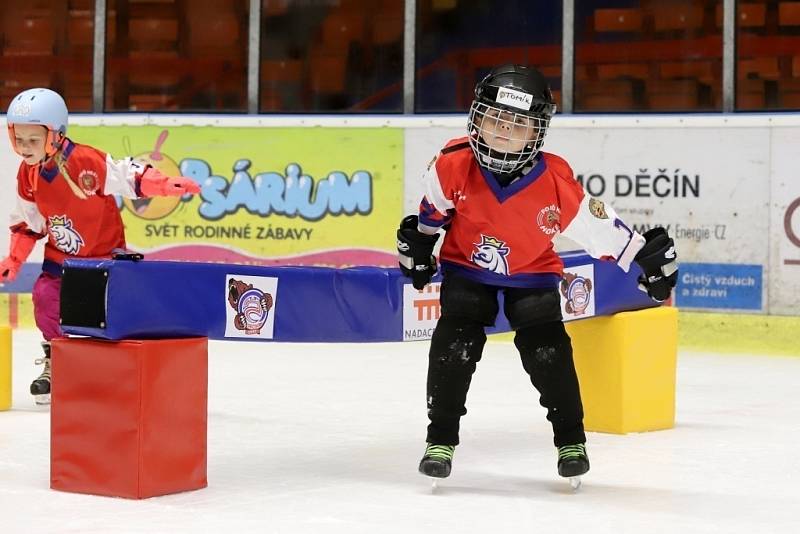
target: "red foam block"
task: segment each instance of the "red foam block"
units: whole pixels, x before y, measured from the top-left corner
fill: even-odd
[[[52,341],[51,441],[51,488],[64,491],[140,499],[207,487],[207,391],[208,375],[207,338],[106,341],[91,339],[67,338]]]

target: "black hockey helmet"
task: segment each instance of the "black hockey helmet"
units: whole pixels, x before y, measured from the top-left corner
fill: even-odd
[[[550,89],[543,74],[535,68],[516,64],[506,64],[494,68],[475,86],[475,97],[470,110],[468,126],[470,144],[480,165],[496,173],[512,173],[520,170],[535,157],[543,144],[550,120],[556,111],[556,106]],[[495,137],[503,140],[500,144],[510,149],[504,150],[495,143],[489,144]]]

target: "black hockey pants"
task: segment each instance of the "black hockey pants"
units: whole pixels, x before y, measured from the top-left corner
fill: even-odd
[[[427,381],[427,408],[430,421],[427,434],[427,443],[458,445],[460,417],[466,413],[465,403],[472,376],[481,357],[486,338],[484,327],[493,325],[499,309],[497,297],[498,290],[504,290],[504,312],[516,334],[514,341],[519,351],[523,366],[535,388],[540,392],[540,404],[548,410],[547,419],[552,423],[555,446],[585,442],[582,407],[578,381],[574,366],[571,343],[562,321],[558,289],[502,288],[477,283],[446,272],[440,293],[441,315],[433,334],[430,348]]]

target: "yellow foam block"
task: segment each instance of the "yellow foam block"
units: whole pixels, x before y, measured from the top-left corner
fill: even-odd
[[[585,415],[585,430],[620,434],[673,428],[675,419],[675,379],[676,375],[678,310],[672,307],[660,307],[571,322],[567,323],[567,329],[572,339],[575,363],[579,379]]]
[[[7,410],[11,408],[12,388],[11,336],[11,327],[0,324],[0,411]]]

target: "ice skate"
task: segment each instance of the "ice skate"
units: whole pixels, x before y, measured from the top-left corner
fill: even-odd
[[[30,386],[30,391],[37,405],[50,405],[51,377],[50,352],[50,343],[41,343],[46,355],[42,358],[35,360],[36,365],[44,364],[44,369],[38,378],[33,381]]]
[[[562,446],[558,448],[558,462],[557,466],[559,475],[570,479],[570,484],[573,490],[579,489],[581,485],[581,480],[580,476],[589,471],[590,467],[589,460],[586,451],[585,444],[579,444]]]
[[[455,446],[451,445],[438,445],[429,443],[426,447],[424,455],[419,465],[419,472],[431,478],[432,484],[432,491],[436,491],[437,487],[437,479],[449,477],[451,471],[451,467]]]

